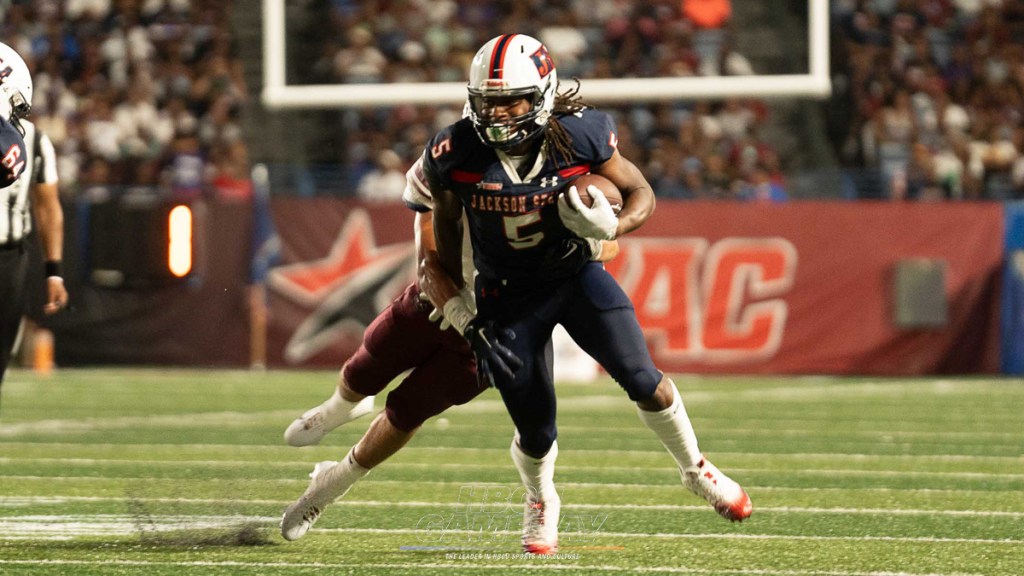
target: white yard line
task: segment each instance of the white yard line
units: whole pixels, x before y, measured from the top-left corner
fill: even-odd
[[[279,521],[278,517],[215,515],[192,516],[182,515],[144,515],[137,517],[123,515],[97,514],[95,515],[36,515],[0,518],[0,539],[4,539],[8,536],[24,539],[30,537],[45,539],[49,537],[98,536],[126,536],[141,533],[212,529],[220,529],[250,524],[271,524]]]
[[[279,518],[258,516],[213,516],[149,515],[139,518],[126,515],[99,514],[95,515],[42,515],[0,518],[0,541],[10,535],[22,539],[31,535],[39,539],[85,536],[129,536],[144,532],[157,532],[235,527],[247,524],[257,524],[276,527]],[[750,534],[700,534],[609,532],[598,529],[591,531],[564,531],[560,534],[567,540],[574,538],[648,538],[694,540],[875,542],[942,544],[995,544],[1015,547],[1024,545],[1024,540],[1003,539],[884,536],[829,536]],[[444,528],[430,529],[316,528],[316,533],[361,534],[396,534],[419,535],[417,540],[420,545],[453,543],[462,540],[476,544],[518,538],[519,531],[450,529]],[[469,537],[460,540],[460,535]]]
[[[94,466],[111,464],[116,465],[155,467],[153,466],[187,466],[221,468],[239,467],[278,468],[294,468],[308,466],[304,461],[270,462],[258,460],[174,460],[91,458],[42,458],[27,456],[18,458],[0,457],[0,464],[33,463],[52,463],[62,465]],[[992,478],[1010,480],[1024,479],[1024,473],[968,472],[943,472],[855,469],[799,469],[786,471],[787,476],[883,476],[887,477],[973,479]],[[387,462],[387,469],[435,469],[508,470],[508,463],[476,464],[446,462],[428,463],[404,462]],[[578,471],[599,469],[603,471],[658,471],[675,473],[671,468],[664,466],[588,466],[559,464],[558,471]],[[779,471],[775,468],[741,467],[729,467],[730,473],[774,473]]]
[[[1024,518],[1024,512],[1004,511],[899,508],[804,507],[798,506],[757,506],[757,513],[865,515],[900,516],[935,516],[1001,518]],[[456,509],[466,509],[473,512],[508,508],[505,502],[493,502],[486,504],[476,502],[389,501],[369,500],[340,500],[331,505],[337,507]],[[25,508],[33,506],[60,505],[71,503],[106,502],[126,502],[129,497],[63,496],[0,496],[0,508]],[[183,498],[133,497],[129,499],[134,502],[161,504],[224,505],[288,505],[292,500],[263,499]],[[656,510],[706,512],[709,508],[705,505],[641,504],[565,503],[565,511],[580,510],[618,510],[634,511]],[[52,518],[77,518],[82,515],[57,515]],[[12,518],[29,518],[29,516],[13,516]],[[508,489],[506,485],[490,485]]]
[[[106,417],[92,417],[76,419],[53,419],[14,423],[7,423],[0,425],[0,438],[9,438],[29,434],[66,434],[70,432],[86,432],[96,430],[141,429],[152,427],[193,429],[208,423],[222,427],[250,425],[254,422],[278,419],[288,422],[296,416],[293,410],[277,410],[265,412],[207,412],[179,413],[164,415],[153,415]]]
[[[898,493],[917,494],[956,494],[960,495],[979,494],[993,495],[993,490],[976,490],[956,488],[943,489],[931,488],[861,487],[782,487],[745,484],[747,491],[812,492],[816,493],[855,492]],[[178,479],[156,476],[49,476],[27,475],[0,475],[0,481],[30,480],[49,483],[58,482],[81,482],[86,483],[120,481],[147,482],[180,481]],[[589,482],[559,482],[558,487],[586,488],[659,489],[678,489],[680,484],[666,483],[654,484],[644,483]],[[380,485],[387,486],[415,484],[419,486],[429,485],[444,486],[456,486],[477,485],[483,483],[460,480],[445,481],[423,480],[406,480],[402,479],[388,480],[368,479],[360,481],[360,485]],[[293,484],[305,486],[309,481],[298,477],[261,479],[261,481],[270,484]],[[210,478],[205,481],[216,482],[248,481],[247,479],[229,478]]]
[[[879,462],[894,461],[905,462],[968,463],[987,463],[1000,466],[1017,465],[1024,467],[1024,455],[1004,456],[961,454],[875,454],[844,452],[796,452],[778,453],[727,451],[714,451],[716,459],[789,461],[802,462],[813,460],[832,462],[841,461]],[[165,444],[150,444],[146,443],[126,444],[92,443],[88,445],[87,450],[106,449],[117,451],[129,449],[144,449],[150,452],[159,453],[170,450],[177,454],[188,451],[222,453],[237,455],[252,452],[277,455],[283,453],[298,456],[307,453],[282,445],[194,444],[187,443]],[[494,447],[420,446],[414,445],[403,449],[403,453],[444,454],[447,459],[452,452],[467,454],[493,454],[505,460],[508,456],[508,447]],[[588,456],[605,455],[613,459],[625,454],[635,457],[666,457],[666,452],[662,450],[606,449],[573,448],[572,454],[582,453]],[[7,441],[4,447],[25,446],[50,450],[61,449],[72,455],[83,450],[82,444],[72,443],[22,443]],[[329,449],[342,450],[341,446],[325,445]]]

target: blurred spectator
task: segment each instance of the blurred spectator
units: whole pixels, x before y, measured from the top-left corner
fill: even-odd
[[[102,157],[110,162],[117,162],[121,157],[121,148],[120,143],[121,129],[115,121],[110,103],[105,95],[97,94],[87,105],[84,112],[89,120],[86,126],[86,145],[91,154]]]
[[[239,140],[224,148],[220,148],[218,154],[213,163],[213,174],[211,182],[215,198],[222,201],[250,201],[253,193],[253,186],[250,176],[249,161],[246,148],[243,141]]]
[[[401,160],[397,153],[386,148],[378,153],[375,167],[362,177],[357,187],[357,194],[361,199],[371,201],[400,201],[406,185],[405,173],[401,168]]]
[[[206,166],[197,135],[193,132],[180,132],[175,135],[165,161],[163,173],[163,180],[174,198],[184,200],[196,199],[203,195],[204,185],[206,178]]]
[[[160,121],[151,89],[145,79],[138,77],[127,91],[127,98],[116,106],[113,113],[113,120],[118,129],[118,139],[121,143],[120,147],[123,154],[130,157],[150,157],[158,154],[167,143],[163,138]]]
[[[699,27],[709,29],[716,29],[724,27],[731,18],[731,0],[681,0],[683,14]]]
[[[776,182],[773,182],[768,173],[763,170],[757,169],[752,172],[749,180],[741,182],[738,194],[739,199],[751,201],[764,202],[783,202],[788,200],[788,195],[782,185]]]
[[[943,199],[945,195],[940,185],[933,156],[930,150],[923,144],[917,143],[913,145],[910,161],[906,169],[900,175],[906,180],[895,187],[898,193],[893,195],[893,200],[927,200],[931,201]]]
[[[338,52],[334,58],[333,63],[335,78],[341,82],[350,83],[377,83],[385,81],[385,72],[388,62],[382,52],[373,45],[374,38],[372,33],[367,26],[360,24],[349,28],[347,35],[349,45]]]
[[[744,55],[735,50],[732,41],[727,39],[721,41],[717,46],[717,51],[711,50],[709,55],[701,60],[700,71],[703,76],[740,76],[751,75],[755,73],[752,64]]]
[[[574,13],[570,9],[560,8],[555,8],[548,24],[539,29],[538,38],[548,49],[551,53],[559,55],[557,65],[559,72],[563,77],[568,78],[582,74],[581,60],[588,49],[588,41],[580,27]]]

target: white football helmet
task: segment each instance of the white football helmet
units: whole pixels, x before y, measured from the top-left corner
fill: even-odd
[[[32,104],[33,83],[28,67],[19,54],[6,44],[0,43],[0,114],[17,126],[17,119],[25,117],[30,113]]]
[[[553,61],[544,45],[539,41],[529,36],[520,34],[507,34],[491,39],[477,52],[471,63],[468,91],[469,116],[481,140],[489,146],[504,150],[509,150],[541,134],[549,120],[554,104],[557,85],[557,75]],[[489,98],[525,97],[531,105],[529,112],[510,119],[492,119],[488,110]]]

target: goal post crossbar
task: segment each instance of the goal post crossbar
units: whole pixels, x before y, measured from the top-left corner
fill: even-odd
[[[807,74],[706,77],[607,79],[589,79],[584,82],[587,100],[594,103],[643,102],[734,97],[805,97],[823,99],[832,94],[829,67],[828,0],[809,0],[808,36],[809,70]],[[286,49],[285,0],[263,0],[263,75],[264,85],[261,96],[264,105],[271,110],[373,107],[412,104],[462,104],[466,97],[466,83],[405,83],[288,85],[286,78]]]

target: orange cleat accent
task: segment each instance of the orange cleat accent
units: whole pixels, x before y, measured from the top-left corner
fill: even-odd
[[[749,517],[752,513],[752,502],[746,492],[734,481],[719,470],[705,458],[695,467],[681,471],[683,483],[690,491],[708,501],[717,512],[724,518],[731,521],[741,521]]]

